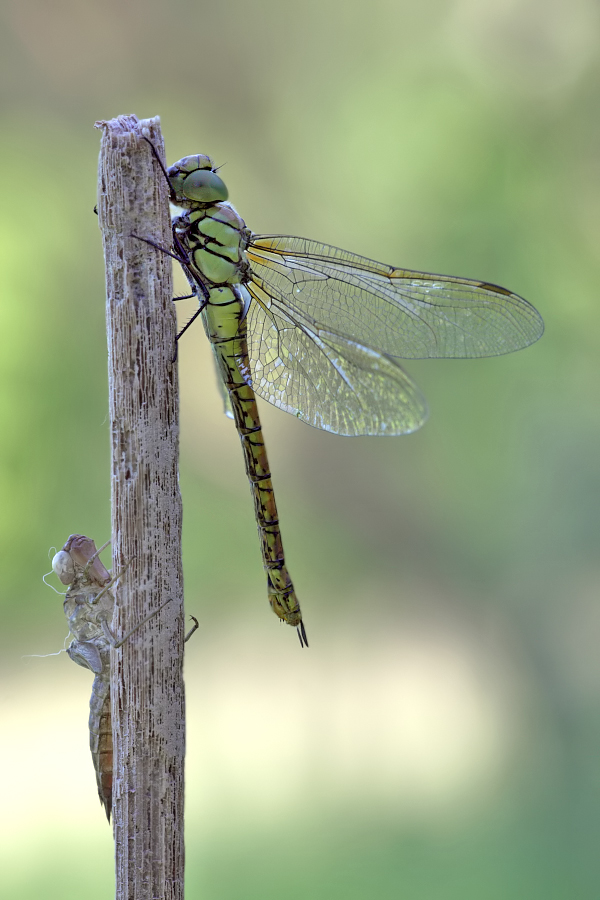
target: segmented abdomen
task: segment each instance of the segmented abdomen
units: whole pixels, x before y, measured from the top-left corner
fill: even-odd
[[[248,356],[246,323],[241,302],[230,288],[210,292],[211,300],[205,312],[206,329],[213,346],[222,378],[228,391],[235,420],[242,444],[246,470],[253,498],[264,568],[267,575],[269,601],[273,610],[283,621],[298,628],[301,643],[306,641],[300,607],[285,561],[276,502],[255,394],[241,371],[240,359],[247,369]],[[219,302],[212,302],[216,294]],[[231,299],[225,300],[226,292]]]
[[[96,777],[98,792],[101,804],[104,806],[109,822],[112,809],[113,755],[110,698],[110,685],[107,677],[103,675],[97,675],[94,680],[90,702],[89,730],[90,734],[90,746]]]

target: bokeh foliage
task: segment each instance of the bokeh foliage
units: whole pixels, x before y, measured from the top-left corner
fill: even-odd
[[[195,755],[188,758],[190,896],[232,897],[457,898],[581,898],[597,896],[599,811],[598,640],[600,429],[598,362],[600,358],[598,106],[599,10],[593,0],[482,0],[253,2],[193,3],[5,0],[0,38],[2,125],[0,132],[0,441],[3,703],[14,728],[4,750],[15,773],[2,875],[13,898],[82,896],[103,897],[110,888],[110,848],[86,757],[81,763],[85,802],[72,781],[60,793],[62,754],[47,755],[72,708],[83,726],[73,757],[85,756],[86,685],[67,659],[23,660],[20,655],[58,650],[65,637],[59,599],[41,583],[48,548],[77,530],[104,541],[109,529],[109,480],[102,258],[94,208],[98,139],[92,122],[123,113],[161,116],[169,160],[204,151],[221,162],[232,200],[253,231],[305,234],[397,265],[494,280],[524,295],[541,310],[548,330],[539,345],[504,359],[408,363],[430,403],[431,419],[420,433],[401,439],[342,439],[317,432],[262,405],[289,561],[304,611],[312,650],[299,662],[292,630],[278,629],[268,608],[238,439],[222,413],[201,328],[181,348],[186,604],[203,622],[197,649],[190,645],[188,694]],[[429,765],[409,761],[407,746],[421,747]],[[45,788],[55,778],[59,827]],[[382,720],[401,729],[396,752],[384,755],[395,739]],[[77,703],[63,699],[71,680],[78,685]],[[387,791],[377,786],[377,768],[385,769]],[[410,745],[409,719],[423,740]]]

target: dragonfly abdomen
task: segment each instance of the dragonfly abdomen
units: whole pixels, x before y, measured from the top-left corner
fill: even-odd
[[[90,748],[96,776],[99,799],[104,808],[109,822],[112,808],[113,756],[111,713],[110,702],[110,685],[108,679],[108,658],[104,671],[94,679],[90,701],[89,733],[90,737]]]
[[[267,577],[269,602],[274,612],[284,621],[293,626],[300,626],[302,621],[300,606],[286,565],[275,497],[256,399],[251,388],[245,384],[238,387],[229,388],[230,398],[244,453],[245,466],[253,499],[264,567]],[[254,424],[249,428],[246,424],[250,419]]]
[[[230,391],[230,398],[244,453],[245,465],[253,499],[264,567],[267,574],[269,601],[275,613],[290,625],[299,626],[302,620],[300,608],[289,573],[286,567],[278,514],[266,450],[255,397],[251,388],[245,384]],[[250,420],[255,423],[249,429],[246,424]]]
[[[305,641],[301,611],[285,561],[277,509],[269,464],[255,394],[242,369],[248,370],[248,352],[245,320],[243,316],[243,300],[230,288],[223,287],[210,290],[210,299],[205,311],[206,330],[215,352],[220,373],[229,395],[234,418],[243,448],[246,472],[250,483],[261,547],[264,568],[267,575],[269,602],[276,615],[288,624],[298,627],[301,641]]]

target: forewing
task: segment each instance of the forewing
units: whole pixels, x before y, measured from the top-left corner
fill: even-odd
[[[318,428],[342,435],[397,435],[411,432],[419,428],[427,417],[426,403],[418,388],[395,360],[386,355],[336,334],[312,329],[306,322],[296,322],[291,314],[282,314],[261,291],[251,281],[247,286],[253,298],[248,313],[248,344],[250,367],[249,379],[255,392],[261,397],[279,408]]]
[[[322,332],[400,358],[468,358],[499,355],[525,347],[538,339],[543,332],[543,322],[537,310],[524,299],[501,287],[485,282],[417,272],[391,267],[325,244],[292,236],[253,236],[247,252],[257,288],[273,298],[271,308],[288,314],[318,334]]]

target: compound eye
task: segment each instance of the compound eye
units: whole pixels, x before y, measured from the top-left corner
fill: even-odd
[[[52,568],[63,584],[68,585],[72,584],[75,578],[75,569],[73,560],[70,554],[64,550],[60,550],[54,555],[52,562]]]
[[[220,177],[215,173],[208,169],[198,169],[191,173],[184,179],[181,190],[185,197],[191,200],[204,203],[219,202],[227,200],[228,196],[228,191],[226,186]]]

